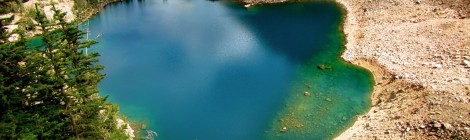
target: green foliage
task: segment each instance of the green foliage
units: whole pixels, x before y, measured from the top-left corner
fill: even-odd
[[[36,11],[31,15],[41,33],[39,37],[43,43],[38,46],[32,46],[27,39],[23,38],[21,31],[19,40],[14,42],[1,41],[0,47],[0,139],[123,139],[127,138],[123,131],[115,126],[115,122],[118,109],[103,98],[99,97],[97,85],[105,76],[99,73],[103,66],[93,64],[98,61],[98,53],[83,55],[83,50],[98,42],[91,40],[81,40],[84,33],[77,28],[77,22],[65,22],[64,18],[65,14],[53,7],[54,15],[54,20],[47,20],[44,15],[36,6]],[[8,36],[2,31],[2,39]]]

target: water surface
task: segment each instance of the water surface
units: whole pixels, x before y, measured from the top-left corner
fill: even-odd
[[[107,75],[100,86],[101,93],[111,95],[111,101],[119,104],[122,112],[132,120],[139,121],[147,124],[148,128],[157,131],[160,139],[310,139],[314,138],[323,139],[332,137],[350,124],[353,120],[354,116],[368,109],[370,102],[368,98],[371,87],[370,74],[364,70],[345,63],[338,58],[343,42],[339,27],[342,15],[341,10],[335,3],[323,2],[311,3],[292,3],[258,6],[247,9],[238,4],[219,2],[178,0],[172,1],[148,1],[130,1],[110,5],[95,18],[90,21],[90,28],[93,32],[93,36],[104,34],[98,39],[100,43],[95,51],[101,52],[100,63],[106,67],[104,71]],[[331,69],[319,70],[317,65],[328,65]],[[289,127],[287,132],[278,132],[281,127]],[[302,96],[305,91],[312,92],[311,96]]]

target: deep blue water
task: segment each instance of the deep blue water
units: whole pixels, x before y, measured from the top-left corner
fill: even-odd
[[[241,5],[232,3],[189,0],[172,0],[168,1],[149,0],[145,1],[129,1],[109,5],[94,18],[90,20],[90,28],[92,35],[103,34],[98,40],[100,44],[92,50],[101,53],[100,62],[106,69],[102,72],[107,75],[100,85],[101,94],[110,95],[110,100],[120,105],[121,112],[131,120],[147,124],[147,128],[156,131],[159,139],[181,140],[186,139],[230,139],[241,140],[264,138],[276,117],[283,109],[299,79],[299,73],[305,72],[305,66],[316,60],[337,60],[341,50],[341,39],[339,25],[342,15],[340,8],[334,3],[295,3],[260,6],[247,9]],[[360,99],[368,97],[367,88],[358,89]]]

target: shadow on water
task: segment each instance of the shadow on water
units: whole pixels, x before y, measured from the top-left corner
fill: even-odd
[[[234,16],[242,24],[244,24],[252,30],[260,40],[268,44],[267,47],[274,52],[284,55],[292,61],[301,64],[312,58],[315,55],[319,55],[319,53],[333,53],[333,55],[339,55],[340,47],[334,46],[336,48],[325,48],[325,44],[331,43],[332,38],[331,34],[337,32],[342,15],[336,3],[328,2],[309,2],[299,3],[287,2],[289,3],[271,4],[246,8],[239,4],[228,4],[226,5],[232,9],[238,9],[236,10],[231,10],[241,16]],[[334,40],[338,40],[337,38],[333,38]]]

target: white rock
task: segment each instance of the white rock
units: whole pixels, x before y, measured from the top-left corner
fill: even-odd
[[[442,64],[433,64],[432,67],[435,68],[442,68]]]
[[[427,126],[423,125],[418,126],[422,129],[423,129]]]
[[[13,42],[18,40],[19,38],[19,34],[12,34],[8,39],[8,41]]]
[[[7,32],[11,32],[19,27],[17,26],[19,25],[9,25],[5,26],[7,30]]]
[[[466,60],[463,60],[463,64],[467,67],[470,67],[470,61]]]

